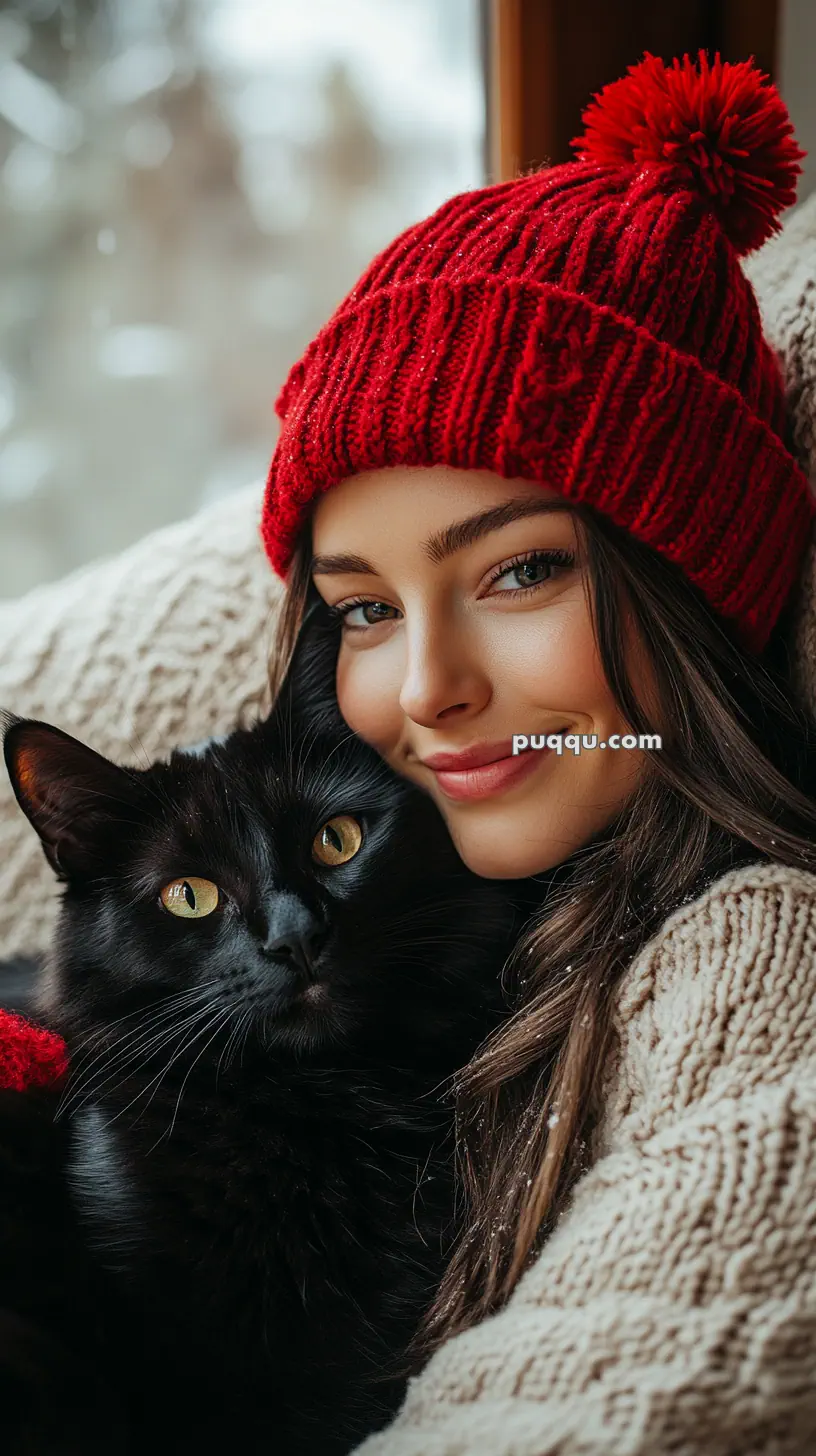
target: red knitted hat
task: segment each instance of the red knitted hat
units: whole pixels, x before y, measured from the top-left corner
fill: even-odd
[[[651,53],[597,95],[583,114],[586,131],[572,142],[579,159],[452,198],[381,252],[290,372],[275,406],[283,424],[269,472],[260,531],[272,566],[283,577],[314,497],[355,472],[385,466],[443,464],[541,481],[574,502],[587,502],[678,565],[753,651],[761,651],[796,579],[814,509],[805,476],[786,447],[784,389],[778,361],[764,338],[756,299],[738,261],[780,228],[778,215],[794,201],[801,151],[779,92],[750,61],[731,64],[700,54],[666,65]]]

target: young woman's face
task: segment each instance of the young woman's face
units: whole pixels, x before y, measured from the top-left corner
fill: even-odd
[[[397,771],[429,793],[442,812],[462,860],[478,875],[499,878],[530,876],[560,863],[613,819],[645,769],[643,749],[530,750],[513,756],[513,735],[594,734],[598,744],[631,731],[613,701],[597,653],[586,594],[588,576],[573,518],[554,491],[532,482],[440,466],[378,470],[350,477],[319,499],[313,517],[313,581],[326,602],[344,613],[337,672],[337,698],[345,721]],[[435,755],[455,756],[472,750],[493,763],[479,768],[434,764]]]

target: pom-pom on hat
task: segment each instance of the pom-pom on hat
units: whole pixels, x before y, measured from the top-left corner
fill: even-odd
[[[454,197],[381,252],[290,372],[275,405],[283,425],[269,471],[261,528],[267,555],[282,577],[316,496],[353,473],[385,466],[443,464],[541,481],[572,501],[588,503],[681,567],[750,650],[761,651],[796,581],[814,510],[806,478],[786,446],[784,389],[779,364],[763,335],[756,298],[738,260],[780,229],[779,214],[794,201],[802,152],[778,91],[752,62],[728,63],[701,53],[667,65],[650,53],[592,99],[582,116],[586,131],[573,140],[576,160]]]

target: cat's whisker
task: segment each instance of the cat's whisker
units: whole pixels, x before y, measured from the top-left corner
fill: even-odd
[[[244,1030],[243,1039],[241,1046],[241,1053],[239,1066],[243,1067],[243,1055],[248,1041],[253,1022],[252,1013],[248,1013]]]
[[[131,1063],[138,1060],[143,1053],[155,1056],[177,1031],[183,1032],[206,1012],[206,1007],[198,1009],[183,1019],[181,1023],[175,1022],[169,1026],[165,1025],[159,1031],[132,1047],[127,1054],[118,1054],[114,1061],[113,1070],[107,1062],[94,1074],[81,1080],[71,1095],[66,1088],[66,1094],[55,1115],[55,1120],[73,1103],[75,1111],[93,1096],[98,1097],[104,1088],[118,1076]],[[97,1079],[107,1070],[108,1074],[101,1082]],[[110,1092],[124,1080],[121,1076]]]
[[[119,1052],[84,1081],[86,1085],[104,1072],[108,1072],[112,1075],[121,1071],[144,1054],[145,1058],[152,1055],[164,1045],[171,1036],[190,1025],[210,1008],[208,997],[205,1003],[176,1009],[176,1013],[181,1009],[183,1013],[180,1019],[177,1014],[164,1018],[162,1024],[151,1027],[133,1043]]]
[[[218,1086],[218,1079],[222,1065],[231,1045],[236,1038],[244,1016],[247,1012],[240,1007],[232,1008],[230,1014],[234,1018],[234,1022],[221,1053],[216,1067],[215,1082],[216,1093]],[[225,1065],[229,1066],[228,1058]]]
[[[138,743],[138,750],[144,758],[144,763],[146,768],[150,768],[152,760],[147,753],[142,738],[132,723],[132,731]],[[135,755],[138,751],[132,737],[128,739],[131,750]]]
[[[164,812],[172,806],[171,799],[161,783],[157,784],[148,779],[141,780],[141,788],[146,788],[148,792],[157,802]],[[142,740],[134,726],[133,730],[138,740],[139,748],[144,756],[146,768],[150,768],[155,760],[151,760],[146,753]],[[129,740],[131,749],[135,755],[137,751],[132,739]]]
[[[334,756],[342,748],[356,736],[353,730],[349,730],[327,754],[321,759],[321,770],[323,771]]]
[[[300,781],[304,772],[306,755],[318,740],[320,733],[320,721],[316,718],[314,723],[310,724],[306,731],[298,741],[298,755],[296,763],[296,781]]]
[[[214,1039],[229,1021],[234,1013],[230,1007],[221,1017],[211,1037],[207,1040],[194,1059],[185,1076],[180,1087],[170,1125],[166,1135],[169,1140],[172,1134],[185,1086],[194,1068]]]
[[[293,778],[295,786],[299,791],[307,782],[304,763],[306,746],[311,746],[309,742],[309,732],[313,732],[315,741],[319,735],[320,727],[319,722],[314,722],[299,741],[297,759],[293,760]],[[324,770],[336,753],[350,741],[356,738],[354,731],[350,729],[321,759],[321,772]],[[289,754],[292,755],[291,739]]]
[[[109,1024],[109,1028],[96,1028],[92,1034],[95,1043],[104,1042],[104,1050],[98,1055],[103,1055],[133,1035],[134,1028],[130,1028],[112,1042],[106,1042],[106,1032],[113,1029],[124,1021],[135,1017],[144,1018],[141,1025],[136,1028],[138,1034],[200,997],[205,990],[216,983],[214,979],[202,985],[187,989],[164,1000],[146,1015],[143,1007]],[[82,1049],[82,1055],[78,1057],[72,1053],[72,1068],[88,1070],[87,1057],[92,1055],[93,1049],[88,1046],[91,1036],[78,1044]]]
[[[197,988],[195,995],[191,992],[173,998],[170,1006],[165,1005],[144,1020],[143,1024],[120,1037],[111,1045],[105,1046],[89,1059],[72,1061],[69,1080],[59,1111],[65,1110],[76,1086],[86,1087],[100,1071],[113,1071],[124,1056],[131,1055],[143,1046],[147,1038],[176,1017],[178,1013],[202,998],[202,988]],[[121,1051],[115,1051],[124,1041],[126,1045]]]
[[[228,1049],[235,1035],[237,1027],[240,1022],[240,1010],[234,1010],[230,1013],[235,1019],[234,1024],[227,1038],[216,1065],[215,1080],[215,1089],[216,1095],[218,1090],[218,1080],[223,1060]]]
[[[239,1007],[234,1026],[223,1049],[216,1070],[215,1085],[217,1093],[218,1079],[223,1059],[227,1056],[226,1065],[229,1068],[229,1058],[227,1054],[234,1040],[237,1048],[237,1039],[245,1020],[251,1019],[252,1013],[250,1009],[242,1009]]]
[[[212,1027],[214,1019],[219,1023],[213,1035],[197,1055],[185,1076],[176,1106],[177,1111],[181,1095],[187,1080],[201,1054],[227,1022],[232,1013],[231,1009],[224,1013],[217,1010],[212,1018],[208,1019],[205,1024],[178,1047],[168,1062],[147,1086],[153,1086],[153,1090],[139,1115],[143,1116],[158,1091],[165,1076],[181,1055],[202,1035]],[[147,1090],[146,1086],[122,1111],[126,1111]],[[148,1155],[158,1144],[166,1134],[162,1133],[147,1151]],[[122,1113],[116,1113],[117,1118]]]
[[[84,1036],[79,1039],[76,1044],[78,1048],[83,1049],[105,1037],[109,1031],[121,1026],[127,1021],[143,1018],[146,1013],[145,1007],[141,1006],[116,1018],[112,1018],[103,1025],[90,1028]],[[147,1013],[151,1016],[180,1003],[207,987],[216,983],[214,979],[176,991],[147,1008]]]
[[[191,1035],[187,1040],[183,1040],[191,1025],[195,1025],[204,1013],[199,1012],[196,1016],[188,1019],[182,1031],[182,1045],[178,1046],[168,1062],[160,1070],[144,1087],[140,1088],[131,1100],[123,1108],[119,1109],[109,1121],[103,1127],[109,1126],[126,1112],[150,1087],[154,1089],[141,1111],[142,1116],[153,1098],[162,1080],[178,1058],[199,1036],[204,1034],[212,1024],[212,1019],[207,1019],[202,1027]]]

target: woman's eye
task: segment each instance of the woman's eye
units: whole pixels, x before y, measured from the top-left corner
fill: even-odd
[[[341,612],[344,625],[354,627],[373,625],[383,621],[392,620],[386,613],[395,613],[396,609],[382,602],[369,601],[353,605]],[[354,620],[355,613],[362,613],[362,620]]]
[[[509,585],[505,587],[499,587],[499,591],[517,591],[521,589],[534,587],[548,582],[559,568],[563,569],[573,564],[572,553],[560,552],[545,555],[541,554],[514,563],[504,568],[490,585],[494,588],[507,578]]]
[[[337,865],[345,863],[356,855],[361,845],[363,836],[361,825],[352,815],[341,815],[331,819],[324,824],[315,836],[312,846],[312,856],[318,862],[325,865]]]
[[[220,892],[218,886],[209,880],[193,876],[173,880],[162,888],[159,897],[161,904],[173,915],[185,918],[203,918],[217,909],[220,902]]]

